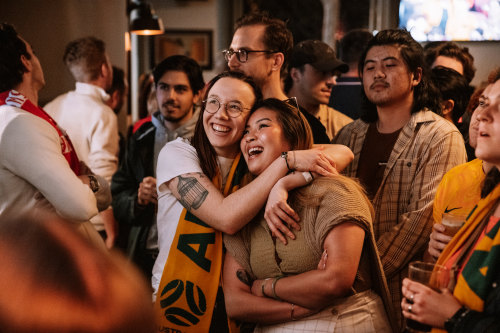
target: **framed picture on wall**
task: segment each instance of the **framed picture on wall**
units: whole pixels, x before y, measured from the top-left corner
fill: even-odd
[[[212,57],[212,42],[213,34],[212,30],[180,30],[166,29],[164,34],[162,35],[155,36],[154,46],[155,64],[157,64],[165,58],[174,55],[185,55],[192,58],[198,62],[203,69],[207,70],[212,69],[213,62]]]

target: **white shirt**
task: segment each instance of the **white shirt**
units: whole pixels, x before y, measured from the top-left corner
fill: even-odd
[[[93,172],[104,177],[110,183],[112,175],[117,171],[118,160],[119,140],[117,118],[113,111],[105,102],[109,97],[103,89],[94,85],[78,82],[77,81],[75,90],[59,96],[45,106],[45,110],[51,115],[61,128],[65,129],[71,139],[79,159],[87,164]]]
[[[154,264],[152,278],[152,285],[155,296],[160,283],[164,267],[166,263],[171,245],[175,235],[179,219],[183,209],[184,208],[164,183],[180,175],[188,173],[203,173],[195,148],[191,145],[187,139],[179,138],[166,144],[159,154],[156,174],[157,174],[158,208],[157,217],[158,242],[159,254]]]
[[[166,144],[161,151],[158,158],[157,173],[158,208],[157,221],[159,254],[154,265],[152,275],[153,298],[155,298],[168,257],[171,246],[174,240],[180,216],[184,208],[168,188],[165,183],[178,176],[188,173],[203,173],[195,148],[189,143],[189,139],[179,138]],[[221,157],[217,157],[219,167],[223,176],[223,184],[225,184],[226,180],[234,159]]]
[[[118,165],[119,139],[117,118],[113,111],[105,102],[109,97],[103,89],[95,85],[77,82],[75,90],[59,96],[45,106],[45,110],[51,115],[61,128],[67,132],[73,144],[79,159],[89,166],[94,173],[103,177],[110,183],[112,175],[116,172]],[[96,216],[91,221],[97,231],[104,230],[104,224],[100,216]]]

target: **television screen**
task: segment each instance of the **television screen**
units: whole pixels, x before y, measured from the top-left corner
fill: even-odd
[[[500,40],[500,0],[401,0],[399,8],[399,27],[407,29],[417,41],[439,41],[443,40],[464,41],[477,41]]]

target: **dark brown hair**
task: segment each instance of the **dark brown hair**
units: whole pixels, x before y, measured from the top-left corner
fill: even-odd
[[[277,119],[281,126],[285,137],[290,146],[290,150],[300,150],[311,149],[313,142],[313,138],[312,131],[307,121],[300,111],[289,103],[275,98],[268,98],[257,103],[253,109],[257,110],[261,108],[266,108],[274,111],[277,115]]]
[[[196,124],[194,134],[191,142],[197,153],[201,167],[205,175],[211,179],[217,174],[218,167],[217,160],[217,155],[205,132],[203,124],[203,114],[205,110],[205,104],[203,103],[199,117]],[[248,84],[252,89],[255,95],[255,102],[259,101],[262,97],[261,92],[252,79],[240,72],[230,71],[225,71],[212,79],[207,85],[204,95],[203,100],[206,100],[212,88],[216,82],[222,78],[232,78],[240,80]]]
[[[262,25],[266,27],[262,37],[262,41],[267,49],[268,51],[281,52],[284,56],[284,61],[281,70],[281,74],[288,69],[288,61],[293,45],[293,36],[291,32],[287,27],[285,22],[280,19],[271,17],[265,12],[253,12],[238,19],[235,24],[235,32],[239,27],[258,25]]]
[[[381,31],[370,40],[361,57],[358,65],[358,69],[361,79],[366,57],[370,49],[376,46],[394,45],[398,47],[401,56],[409,72],[416,75],[420,69],[422,72],[420,83],[413,89],[413,103],[411,113],[417,112],[426,108],[439,114],[440,106],[439,93],[430,80],[430,74],[427,66],[425,65],[423,48],[411,35],[408,31],[401,29],[388,29]],[[362,100],[363,112],[360,118],[366,122],[374,122],[378,119],[378,115],[376,107],[366,96],[364,89],[362,89]]]
[[[464,73],[463,75],[469,84],[474,77],[476,69],[474,66],[474,58],[470,53],[467,47],[461,47],[454,42],[446,41],[448,42],[434,42],[428,43],[425,47],[425,60],[429,68],[433,66],[432,65],[435,61],[438,56],[444,56],[450,58],[456,59],[462,64]]]
[[[27,70],[21,60],[21,56],[25,56],[27,59],[31,59],[30,55],[27,51],[26,45],[12,26],[6,23],[1,23],[0,26],[0,92],[12,89],[21,83],[23,79],[23,75]]]

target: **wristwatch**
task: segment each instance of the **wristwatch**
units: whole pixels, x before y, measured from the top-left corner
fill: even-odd
[[[461,307],[454,315],[446,320],[444,324],[445,329],[449,332],[453,331],[455,327],[460,327],[461,323],[462,320],[468,315],[471,310],[465,307]]]
[[[100,185],[97,179],[94,174],[90,174],[88,175],[87,175],[89,179],[89,183],[91,190],[95,193],[99,191],[100,187]]]

